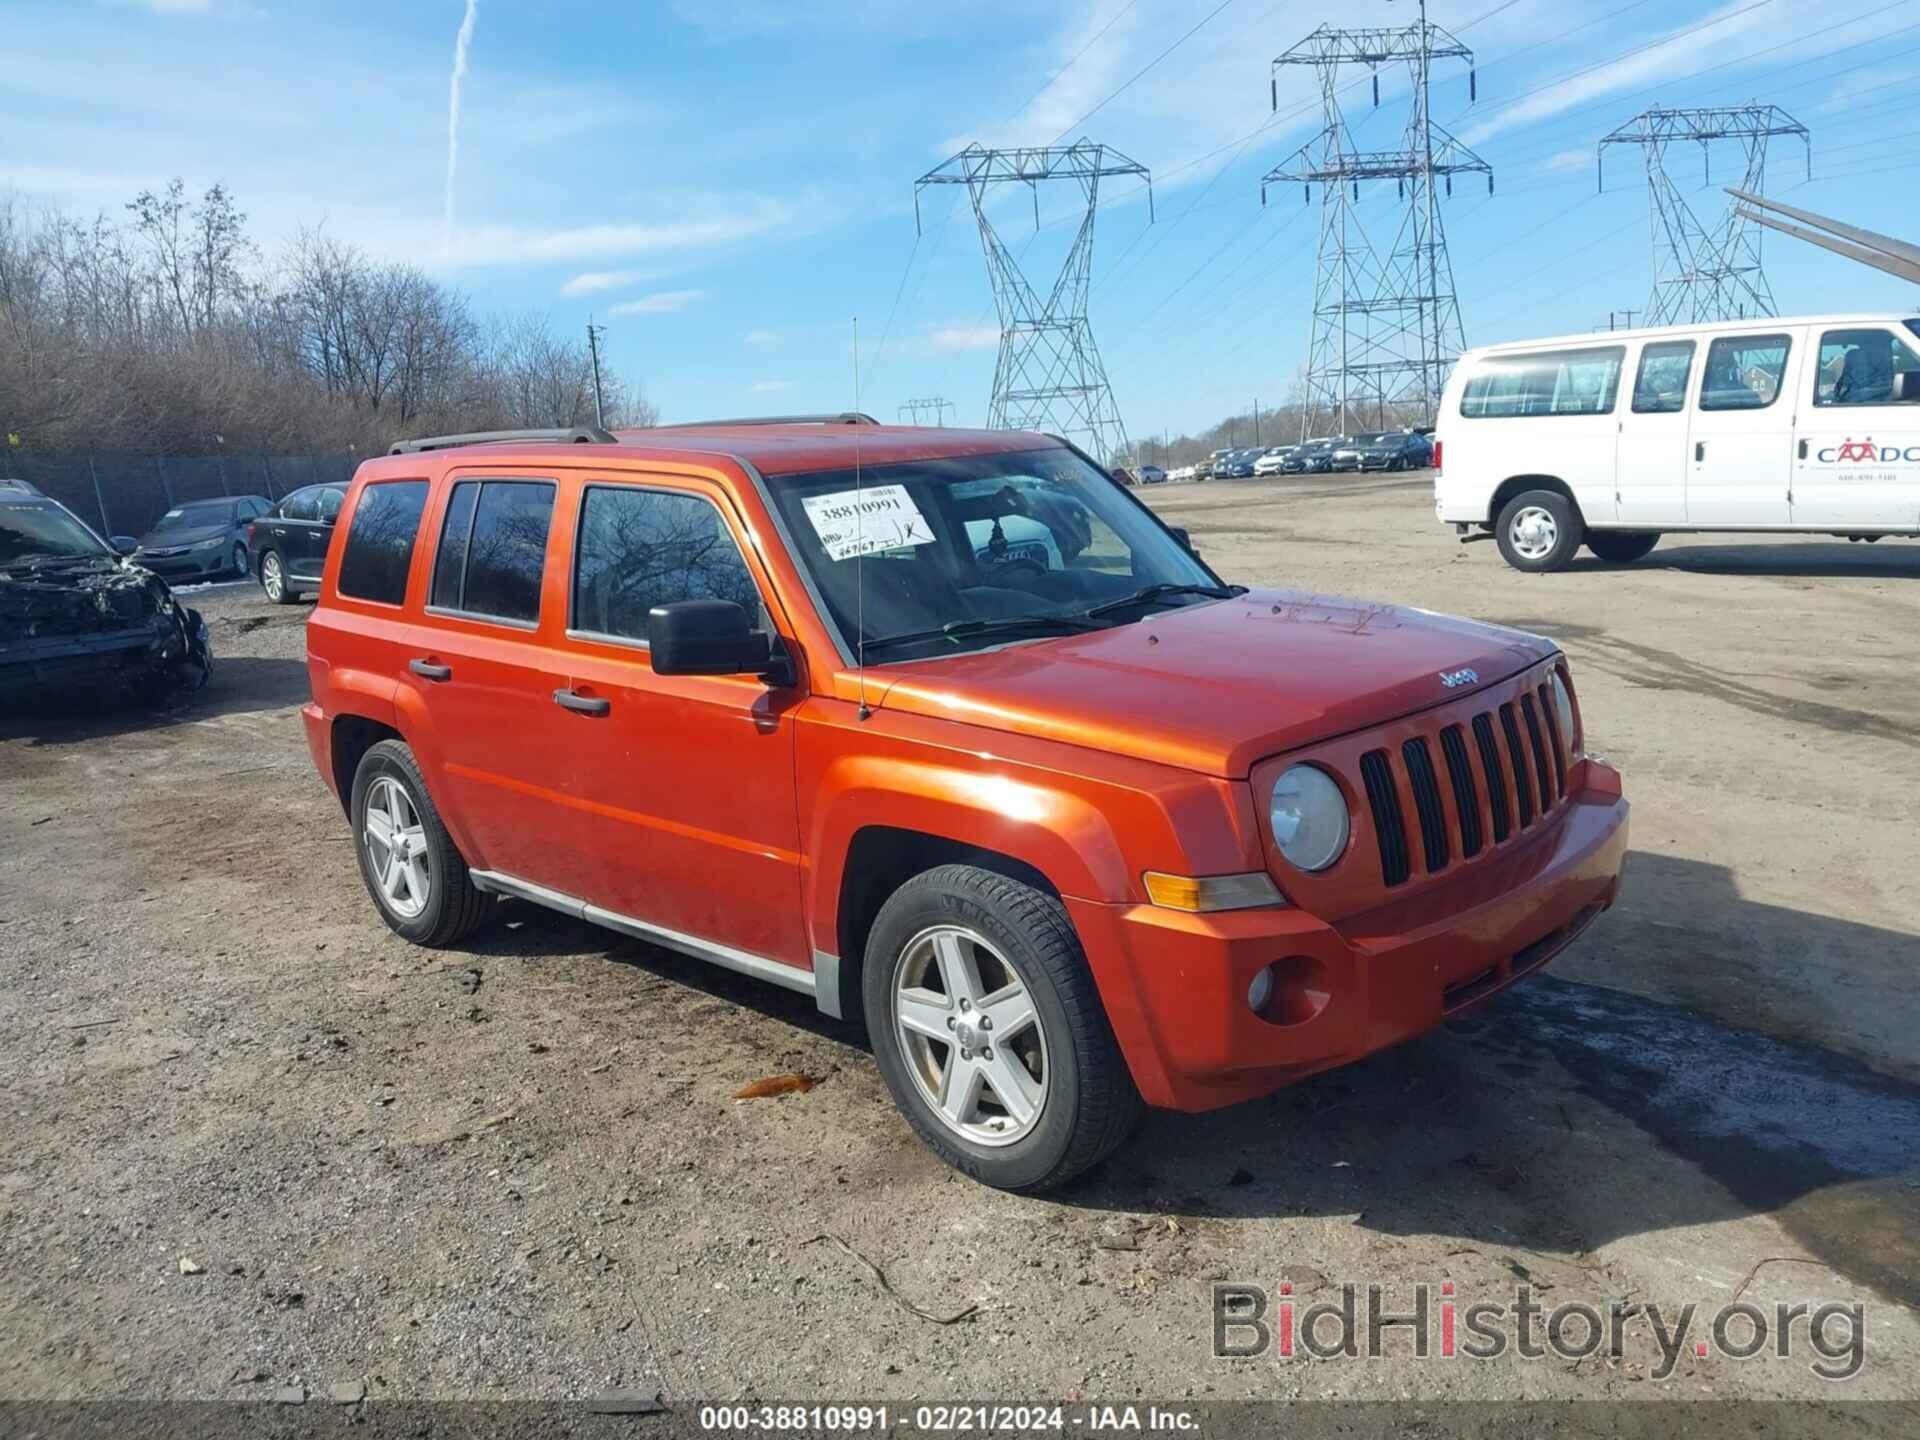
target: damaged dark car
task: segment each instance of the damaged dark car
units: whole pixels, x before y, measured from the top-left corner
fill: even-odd
[[[157,700],[195,691],[208,681],[212,659],[206,624],[197,611],[180,606],[163,580],[115,551],[133,548],[130,540],[110,546],[68,510],[19,481],[0,481],[0,710],[15,709],[44,698],[80,692],[136,700]]]

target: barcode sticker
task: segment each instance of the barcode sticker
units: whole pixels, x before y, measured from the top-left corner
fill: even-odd
[[[803,497],[804,509],[830,560],[839,561],[856,556],[931,543],[935,538],[923,514],[903,486],[894,484]]]

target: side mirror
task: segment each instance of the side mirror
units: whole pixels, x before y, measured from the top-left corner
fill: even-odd
[[[1907,403],[1920,400],[1920,371],[1905,371],[1894,374],[1891,399],[1895,403]]]
[[[697,599],[656,606],[649,611],[648,628],[653,672],[664,675],[725,675],[767,672],[773,655],[768,635],[752,630],[747,610],[735,602],[717,599]]]
[[[139,542],[136,537],[125,535],[116,535],[109,538],[109,545],[116,555],[123,557],[130,556],[139,549]]]

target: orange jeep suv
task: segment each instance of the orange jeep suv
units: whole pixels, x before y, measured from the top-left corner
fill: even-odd
[[[1540,637],[1404,608],[1225,584],[1174,531],[1071,444],[1041,434],[885,427],[852,415],[622,431],[513,432],[409,442],[362,466],[348,491],[307,633],[313,699],[303,712],[314,761],[349,815],[366,889],[389,927],[423,946],[454,945],[512,895],[810,995],[827,1015],[864,1023],[892,1095],[927,1145],[972,1177],[1013,1191],[1048,1188],[1119,1146],[1146,1104],[1191,1112],[1236,1102],[1418,1035],[1548,961],[1616,897],[1628,815],[1617,772],[1587,754],[1566,659]]]

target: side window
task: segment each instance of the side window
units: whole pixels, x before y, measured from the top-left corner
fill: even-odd
[[[313,521],[318,519],[318,491],[311,488],[298,490],[284,499],[281,506],[281,513],[284,518],[300,521]]]
[[[372,483],[362,491],[348,533],[339,571],[338,590],[342,595],[396,605],[403,602],[414,543],[425,504],[427,484],[424,480]]]
[[[317,496],[318,519],[323,523],[332,523],[336,521],[344,501],[344,491],[336,487],[329,486],[319,489]]]
[[[648,638],[648,613],[654,606],[697,598],[725,598],[743,606],[761,629],[767,625],[759,591],[731,534],[714,504],[702,496],[636,488],[600,486],[585,491],[575,558],[571,626],[576,630],[643,642]]]
[[[457,482],[452,491],[438,547],[430,597],[433,606],[520,623],[537,623],[547,543],[555,494],[555,484],[545,481],[489,480]]]
[[[1631,404],[1633,413],[1677,413],[1683,409],[1696,344],[1691,340],[1649,343],[1644,347],[1640,359]]]
[[[1708,350],[1699,405],[1701,411],[1715,411],[1767,408],[1778,397],[1790,346],[1790,337],[1783,334],[1727,336],[1713,340]]]
[[[1878,327],[1825,331],[1821,339],[1814,402],[1818,407],[1892,404],[1895,375],[1920,371],[1920,354],[1891,332]]]
[[[1605,414],[1613,412],[1625,350],[1618,347],[1494,357],[1482,361],[1478,372],[1470,377],[1462,393],[1461,414],[1468,418],[1505,418]]]

